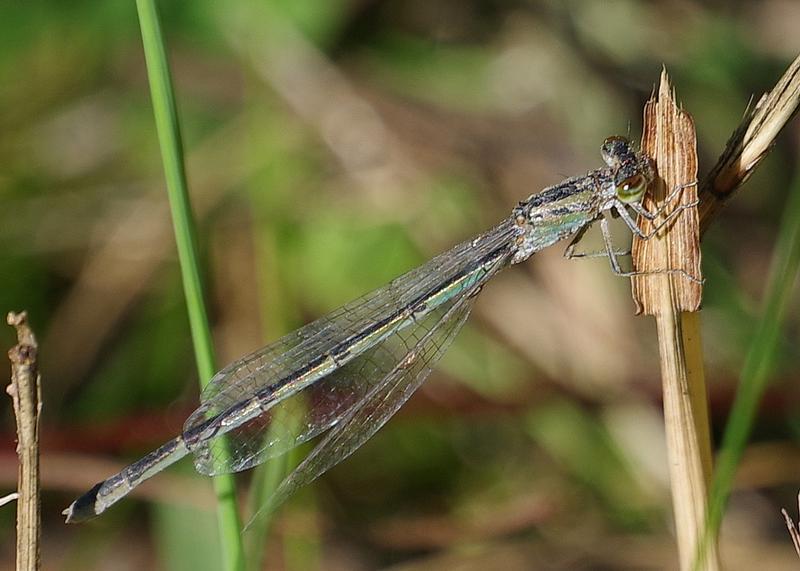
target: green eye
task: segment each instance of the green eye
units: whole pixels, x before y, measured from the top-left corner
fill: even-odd
[[[616,186],[615,191],[618,198],[625,203],[638,202],[642,197],[647,187],[647,181],[643,175],[637,174],[626,179]]]

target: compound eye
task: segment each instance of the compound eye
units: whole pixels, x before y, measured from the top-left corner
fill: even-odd
[[[636,174],[624,180],[616,186],[615,191],[617,196],[622,202],[627,203],[638,202],[642,197],[647,187],[647,179],[641,174]]]

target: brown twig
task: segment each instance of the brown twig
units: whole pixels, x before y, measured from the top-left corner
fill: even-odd
[[[702,353],[700,348],[698,319],[695,310],[700,306],[699,287],[693,296],[691,282],[679,282],[662,274],[634,280],[634,295],[638,311],[656,315],[659,333],[664,391],[665,420],[670,446],[671,473],[682,569],[691,568],[707,514],[707,497],[711,468],[705,384],[702,374]],[[800,107],[800,56],[789,67],[773,89],[746,111],[743,120],[733,133],[717,163],[698,186],[699,208],[688,219],[683,215],[670,235],[671,247],[664,248],[659,240],[634,243],[634,268],[645,271],[675,267],[699,278],[699,250],[696,243],[724,204],[749,177],[768,153],[776,137]],[[694,151],[694,131],[691,127],[691,150],[684,144],[671,148],[649,148],[648,137],[652,134],[646,118],[643,148],[658,160],[660,173],[671,189],[682,182],[678,179],[671,180],[668,170],[683,164],[685,183],[690,170],[696,173],[696,155]],[[711,539],[697,561],[705,570],[718,567],[716,541]],[[663,77],[659,97],[670,95]],[[699,234],[691,228],[699,222]]]
[[[19,463],[17,526],[17,550],[16,567],[17,571],[32,571],[39,568],[40,558],[40,496],[38,436],[39,432],[39,417],[41,410],[41,391],[37,360],[38,347],[34,336],[27,323],[27,317],[25,312],[18,313],[10,312],[7,317],[7,322],[17,330],[18,344],[8,351],[8,355],[11,362],[11,383],[6,390],[12,398],[16,420],[18,440],[17,451]]]
[[[800,532],[792,518],[785,509],[781,508],[781,512],[783,516],[791,539],[798,557],[800,557]],[[800,513],[800,494],[798,494],[798,508]]]
[[[671,306],[678,311],[698,311],[701,299],[700,252],[698,230],[698,217],[696,209],[688,208],[651,240],[636,239],[633,244],[632,257],[636,270],[647,274],[632,279],[633,294],[638,313],[657,315],[663,311],[662,296],[663,285],[671,288]],[[645,233],[651,232],[655,224],[662,223],[666,216],[696,200],[697,161],[695,129],[691,117],[676,106],[667,74],[663,70],[658,93],[645,105],[642,144],[643,152],[655,160],[658,175],[643,203],[645,209],[652,211],[665,207],[663,199],[675,189],[683,188],[666,208],[659,220],[652,221],[640,216],[639,225]],[[664,269],[668,269],[673,273],[665,274]]]
[[[711,470],[711,445],[697,311],[701,302],[699,225],[697,209],[685,206],[695,201],[697,173],[696,135],[691,117],[676,106],[667,74],[663,71],[657,97],[653,97],[645,107],[642,147],[644,152],[655,160],[659,176],[644,204],[650,212],[663,205],[664,199],[675,189],[683,189],[664,210],[667,215],[683,205],[686,209],[669,225],[650,240],[634,239],[632,256],[635,269],[648,274],[635,277],[632,283],[637,312],[655,316],[658,336],[671,485],[681,570],[690,570],[706,524]],[[702,569],[714,570],[719,568],[719,559],[715,543],[705,551]],[[640,216],[640,223],[644,233],[652,230],[651,222]]]
[[[750,176],[768,153],[778,135],[791,118],[795,115],[800,105],[800,55],[792,63],[773,89],[762,96],[756,105],[747,109],[740,124],[732,134],[716,164],[702,180],[699,190],[700,206],[699,204],[700,230],[702,235],[712,220],[725,203]]]

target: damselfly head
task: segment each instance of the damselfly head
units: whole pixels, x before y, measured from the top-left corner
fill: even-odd
[[[631,143],[627,138],[620,136],[612,136],[605,139],[601,147],[601,154],[604,161],[608,166],[613,168],[617,167],[622,163],[634,156],[635,152]]]
[[[650,159],[634,149],[633,145],[627,138],[619,136],[612,136],[605,140],[601,148],[601,153],[606,164],[611,168],[614,181],[614,193],[618,199],[624,203],[632,203],[640,201],[653,178],[654,171]]]

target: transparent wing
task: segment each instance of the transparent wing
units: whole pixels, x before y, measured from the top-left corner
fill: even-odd
[[[209,474],[243,470],[285,451],[329,428],[346,408],[362,398],[369,389],[367,374],[357,367],[381,359],[377,355],[387,350],[378,348],[394,334],[394,329],[388,328],[360,345],[358,354],[351,355],[362,364],[344,361],[334,370],[324,370],[316,377],[302,371],[312,370],[314,362],[352,339],[363,337],[365,331],[401,312],[454,276],[461,275],[477,267],[473,281],[447,294],[456,298],[477,280],[485,281],[487,272],[478,261],[507,246],[510,255],[512,241],[516,231],[512,222],[507,221],[480,236],[459,245],[379,289],[284,337],[276,342],[233,363],[218,373],[201,395],[202,404],[189,418],[184,427],[184,437],[195,456],[198,472]],[[242,424],[209,432],[209,438],[193,438],[213,421],[250,399],[259,399],[260,416],[246,419]],[[276,421],[285,411],[304,408],[308,410],[297,426],[283,428]],[[209,449],[210,441],[224,433],[228,435],[230,454],[219,459]],[[443,296],[433,301],[437,304],[447,302],[450,298]]]
[[[395,333],[381,343],[364,352],[359,358],[337,369],[328,375],[274,403],[270,409],[227,432],[225,436],[229,453],[225,455],[214,454],[213,441],[203,441],[194,448],[195,466],[198,472],[209,475],[245,470],[282,454],[332,427],[345,411],[359,401],[369,392],[370,386],[381,378],[381,364],[390,359],[400,333]]]
[[[244,396],[251,395],[300,367],[311,358],[328,352],[343,340],[388,315],[399,310],[452,275],[464,270],[471,263],[511,240],[518,232],[512,221],[507,220],[474,239],[463,242],[437,257],[397,278],[385,286],[361,297],[227,366],[214,376],[202,393],[200,398],[206,409],[221,411]]]
[[[254,516],[252,521],[275,508],[301,487],[311,482],[333,466],[349,456],[379,430],[425,380],[438,360],[442,356],[469,315],[475,295],[481,286],[478,284],[463,295],[440,307],[416,327],[398,332],[377,352],[359,364],[373,373],[378,372],[383,373],[379,381],[372,383],[368,392],[356,403],[346,410],[322,440],[291,474],[283,481],[265,506]]]
[[[427,334],[459,300],[481,286],[507,263],[512,251],[503,250],[485,264],[471,271],[463,287],[433,308],[408,320],[405,327],[397,328],[393,333],[327,375],[269,404],[269,408],[244,422],[215,433],[212,437],[195,443],[191,448],[195,456],[195,466],[199,472],[211,475],[250,468],[286,451],[318,435],[333,426],[354,406],[358,406],[374,387],[409,354],[423,335]],[[221,453],[213,442],[224,433],[227,444],[227,453]]]

